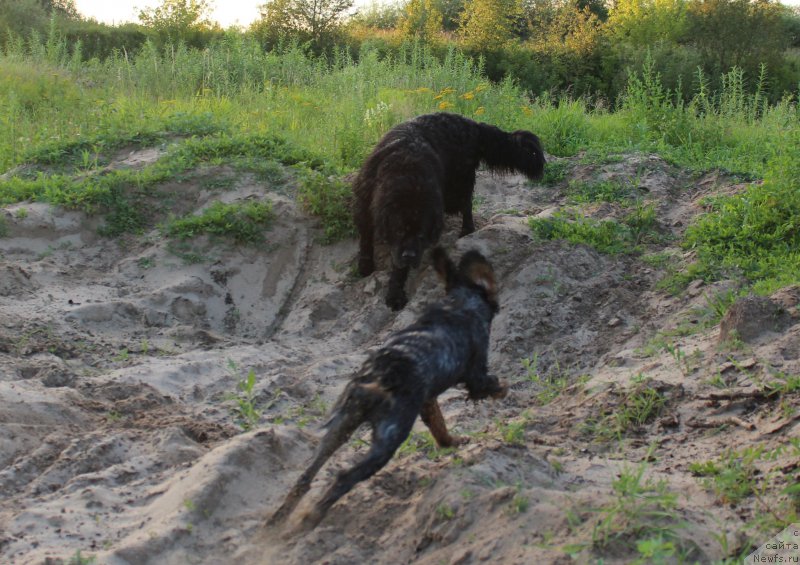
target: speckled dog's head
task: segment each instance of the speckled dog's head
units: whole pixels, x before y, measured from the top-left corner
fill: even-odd
[[[448,294],[456,288],[466,286],[480,290],[487,302],[495,313],[499,310],[497,295],[497,286],[493,268],[487,259],[478,251],[473,249],[467,252],[461,257],[458,266],[450,259],[444,249],[438,246],[432,251],[433,265]]]

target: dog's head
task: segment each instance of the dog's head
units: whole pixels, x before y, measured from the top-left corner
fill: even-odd
[[[383,241],[390,246],[393,265],[398,268],[408,267],[413,268],[419,267],[424,251],[439,239],[443,223],[440,209],[433,203],[427,202],[422,195],[411,193],[405,195],[405,200],[395,198],[393,205],[386,207],[385,212],[380,217],[381,221],[377,228],[378,239]],[[404,196],[399,193],[398,197]]]
[[[533,180],[540,179],[543,174],[546,161],[543,148],[541,142],[537,136],[531,132],[524,130],[519,130],[511,133],[518,151],[516,158],[517,169],[525,174],[529,179]]]
[[[446,292],[449,293],[456,288],[465,286],[479,290],[495,313],[499,308],[497,297],[497,287],[493,268],[486,258],[476,250],[469,250],[461,258],[457,267],[443,249],[437,246],[432,252],[432,257],[435,270],[445,286]]]

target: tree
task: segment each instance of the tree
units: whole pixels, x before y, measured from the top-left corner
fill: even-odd
[[[315,46],[319,48],[335,35],[345,14],[353,5],[353,0],[273,0],[260,7],[261,20],[255,23],[251,29],[260,35],[271,41],[275,41],[279,36],[284,35],[292,36],[310,40]]]
[[[23,36],[28,36],[31,32],[46,33],[52,15],[61,20],[68,19],[73,20],[78,19],[79,15],[75,7],[74,0],[0,0],[0,39],[9,32]]]
[[[780,68],[784,50],[790,45],[791,39],[782,18],[782,6],[776,2],[765,0],[750,1],[746,0],[690,0],[687,17],[688,28],[687,39],[703,54],[703,58],[712,64],[706,70],[713,74],[727,72],[733,65],[742,68],[752,77],[757,76],[760,63],[766,63],[769,69]]]
[[[139,19],[143,25],[155,31],[162,42],[169,42],[186,41],[191,43],[198,33],[213,30],[219,26],[212,23],[209,18],[211,7],[209,0],[162,0],[161,6],[140,10]]]
[[[522,15],[522,9],[520,0],[468,0],[465,4],[459,31],[466,45],[471,48],[477,50],[496,49],[501,47],[513,37],[515,28]]]
[[[406,5],[403,11],[403,16],[398,26],[403,36],[421,39],[422,41],[430,40],[442,31],[443,21],[442,13],[433,5],[432,0],[410,0]]]
[[[677,43],[685,33],[686,23],[687,4],[685,0],[618,0],[613,6],[608,17],[607,26],[608,32],[618,40],[637,46],[647,46],[659,41],[666,41],[670,43]]]
[[[79,19],[80,16],[75,5],[75,0],[39,0],[39,3],[46,12],[51,13],[55,13],[69,19]]]

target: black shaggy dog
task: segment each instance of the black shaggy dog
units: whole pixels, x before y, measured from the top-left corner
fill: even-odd
[[[472,198],[477,168],[481,162],[491,171],[500,173],[518,171],[533,179],[541,178],[545,163],[543,148],[537,136],[527,131],[505,132],[494,126],[451,113],[436,113],[420,116],[396,126],[384,136],[362,166],[353,184],[355,203],[354,217],[360,240],[359,273],[365,277],[374,271],[374,240],[388,244],[391,249],[392,269],[385,303],[393,310],[401,309],[407,302],[404,286],[410,269],[418,267],[424,250],[438,241],[442,231],[444,214],[462,213],[461,237],[475,230],[472,212]]]
[[[465,384],[470,399],[503,398],[508,388],[487,372],[488,348],[491,321],[498,308],[494,275],[491,265],[478,251],[466,252],[457,267],[439,246],[432,253],[435,270],[444,283],[447,294],[444,299],[429,306],[423,315],[412,325],[391,335],[383,346],[371,354],[340,396],[326,425],[327,430],[308,469],[301,475],[269,523],[274,526],[286,518],[309,489],[313,478],[328,459],[362,423],[370,423],[372,430],[372,445],[365,458],[348,470],[341,472],[311,512],[303,518],[302,527],[311,529],[321,521],[331,506],[357,484],[373,475],[385,465],[409,434],[418,415],[428,427],[439,446],[453,446],[462,442],[449,434],[437,402],[437,396],[454,385]]]

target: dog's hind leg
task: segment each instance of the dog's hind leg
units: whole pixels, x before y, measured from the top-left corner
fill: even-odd
[[[466,442],[465,438],[451,436],[448,431],[437,400],[435,398],[423,404],[420,414],[422,421],[429,429],[436,442],[439,447],[452,447]]]
[[[409,435],[415,421],[418,410],[413,407],[396,405],[391,413],[385,416],[374,424],[372,445],[365,458],[350,469],[339,473],[335,482],[326,492],[311,512],[303,518],[303,527],[309,529],[315,527],[324,517],[332,505],[348,492],[359,482],[371,477],[387,464],[398,448]]]
[[[394,311],[402,309],[406,305],[408,301],[404,286],[407,280],[410,268],[408,266],[402,267],[393,266],[390,277],[385,303]]]
[[[282,522],[288,517],[309,489],[312,481],[320,469],[336,450],[343,445],[364,420],[362,411],[349,411],[344,406],[334,417],[331,421],[327,432],[321,441],[310,465],[297,481],[278,510],[272,515],[267,524],[271,526]]]

